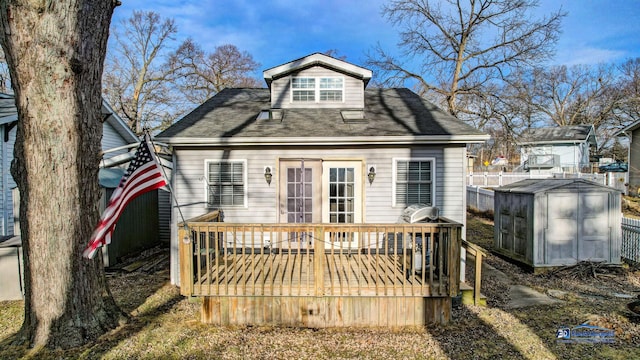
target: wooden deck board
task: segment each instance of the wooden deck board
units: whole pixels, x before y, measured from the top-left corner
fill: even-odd
[[[211,262],[212,270],[209,274],[201,273],[200,278],[194,285],[194,289],[200,289],[201,295],[278,296],[314,296],[314,261],[313,254],[304,253],[292,254],[250,254],[242,252],[238,254],[228,254]],[[432,288],[424,282],[430,277],[417,274],[407,277],[402,266],[405,260],[403,255],[339,254],[324,254],[324,294],[331,296],[430,296]]]

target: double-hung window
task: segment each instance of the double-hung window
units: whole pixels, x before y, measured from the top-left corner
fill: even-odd
[[[321,77],[317,78],[311,77],[291,77],[291,98],[293,102],[343,102],[344,85],[344,81],[342,77]]]
[[[394,159],[395,175],[394,184],[395,186],[394,195],[394,206],[407,206],[413,204],[420,203],[433,206],[435,201],[434,196],[435,159],[414,159],[404,160]]]
[[[343,78],[320,78],[319,88],[319,95],[320,101],[324,101],[341,102],[343,93]]]
[[[206,161],[207,192],[207,206],[213,208],[219,208],[224,206],[231,207],[238,207],[245,206],[246,202],[246,162],[242,161]]]
[[[315,102],[315,78],[291,78],[292,92],[292,102]]]

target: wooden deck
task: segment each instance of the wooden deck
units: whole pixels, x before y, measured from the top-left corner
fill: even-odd
[[[314,281],[315,277],[314,253],[290,254],[268,254],[229,254],[212,263],[212,271],[201,276],[200,280],[194,283],[194,293],[206,296],[383,296],[431,296],[440,294],[445,285],[438,281],[438,274],[409,273],[403,264],[409,261],[408,256],[400,255],[338,254],[324,253],[323,258],[323,293],[318,295]],[[429,274],[433,274],[437,281],[430,281]]]
[[[446,296],[455,296],[458,290],[459,262],[461,241],[459,223],[436,223],[376,225],[368,224],[260,224],[189,223],[190,232],[180,231],[184,240],[181,248],[181,287],[183,295],[196,296]]]
[[[202,322],[223,325],[279,324],[290,326],[398,326],[448,322],[451,311],[451,298],[459,294],[461,225],[450,221],[436,223],[406,224],[242,224],[199,222],[189,222],[180,231],[180,286],[182,295],[202,297]]]

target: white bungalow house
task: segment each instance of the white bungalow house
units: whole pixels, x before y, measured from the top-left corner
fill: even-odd
[[[172,214],[171,282],[180,285],[183,295],[203,296],[203,321],[215,323],[277,323],[308,326],[336,326],[354,324],[410,324],[448,320],[451,297],[458,293],[460,248],[466,216],[465,178],[467,165],[466,145],[485,142],[489,136],[448,114],[406,88],[367,88],[372,71],[318,52],[263,71],[267,88],[226,88],[156,136],[157,140],[170,145],[173,151],[173,189],[177,204]],[[397,223],[407,206],[418,203],[437,209],[441,220],[412,228]],[[384,298],[386,306],[412,313],[403,315],[390,310],[387,320],[359,318],[346,308],[366,306],[373,313],[383,312],[370,296]],[[205,223],[188,220],[216,210],[223,214],[223,223]],[[407,265],[409,247],[414,256],[422,245],[432,251],[423,251]]]
[[[521,150],[521,166],[525,169],[535,173],[584,172],[589,172],[589,156],[591,147],[597,147],[597,141],[593,125],[573,125],[558,127],[529,129],[522,134],[518,143]]]

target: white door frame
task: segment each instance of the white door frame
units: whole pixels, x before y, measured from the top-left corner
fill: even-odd
[[[336,223],[343,220],[356,224],[362,223],[363,219],[363,183],[362,179],[363,169],[363,161],[359,160],[327,160],[322,162],[322,223]],[[353,233],[348,235],[350,241],[345,242],[343,241],[332,242],[328,233],[325,237],[325,248],[342,248],[346,247],[350,249],[358,248],[358,233]],[[341,177],[332,180],[332,170],[340,172],[342,170],[353,169],[353,179],[347,178],[345,173],[345,177]],[[334,180],[338,183],[331,184]],[[335,189],[330,189],[333,184]]]

